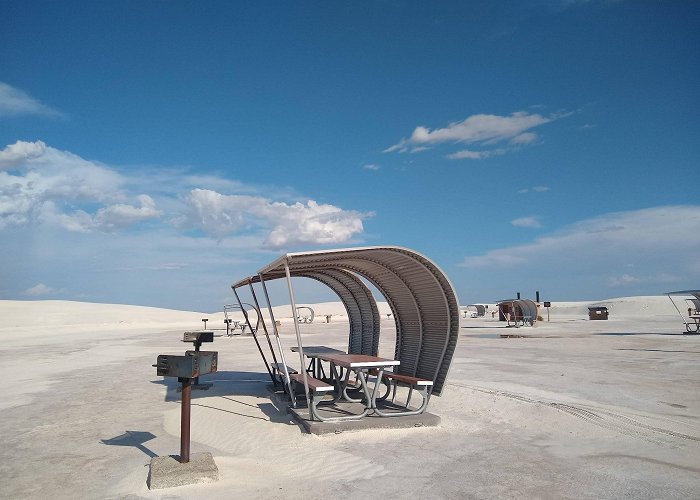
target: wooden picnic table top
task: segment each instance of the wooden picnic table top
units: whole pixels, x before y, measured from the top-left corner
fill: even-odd
[[[345,354],[345,351],[340,350],[333,348],[325,346],[303,346],[303,351],[306,356],[316,357],[320,354]],[[292,346],[291,349],[294,352],[298,352],[298,346]]]
[[[319,359],[330,362],[338,366],[346,368],[363,368],[399,366],[401,361],[367,355],[357,354],[338,354],[330,353],[328,354],[321,354],[317,356]]]

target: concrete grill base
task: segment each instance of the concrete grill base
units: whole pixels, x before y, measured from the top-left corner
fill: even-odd
[[[147,482],[149,489],[161,489],[200,483],[205,483],[218,481],[219,477],[218,469],[211,454],[212,453],[196,453],[190,454],[190,462],[182,464],[178,461],[179,457],[175,456],[170,456],[156,457],[152,458]]]

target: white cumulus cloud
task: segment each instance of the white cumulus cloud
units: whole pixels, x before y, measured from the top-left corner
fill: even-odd
[[[180,224],[200,229],[206,233],[219,238],[243,231],[260,231],[266,234],[263,245],[272,248],[302,244],[344,243],[363,231],[363,219],[371,215],[353,211],[347,211],[329,204],[319,204],[312,200],[305,203],[288,204],[283,202],[275,202],[263,197],[243,195],[224,195],[211,190],[194,189],[184,198],[188,209]]]
[[[45,143],[41,141],[32,142],[19,141],[6,147],[0,152],[0,170],[9,169],[30,161],[40,158],[45,154],[47,147]]]
[[[125,204],[117,204],[108,206],[100,209],[94,217],[94,222],[97,227],[104,230],[114,230],[130,226],[143,220],[158,217],[162,213],[156,207],[154,200],[146,194],[138,196],[138,200],[141,206],[136,206]]]
[[[126,179],[113,169],[99,163],[87,160],[69,152],[57,150],[40,141],[32,142],[18,141],[0,150],[0,229],[10,225],[25,225],[34,222],[49,223],[74,231],[87,231],[95,229],[111,230],[158,215],[153,199],[148,196],[137,196],[140,207],[123,203],[130,197],[124,190]]]
[[[342,243],[348,241],[355,235],[363,232],[363,225],[362,220],[367,216],[355,211],[346,211],[329,204],[319,204],[310,199],[307,204],[297,203],[290,205],[283,203],[275,203],[267,207],[269,211],[268,219],[274,226],[265,241],[265,246],[273,248],[280,248],[285,246],[305,244],[325,244]]]

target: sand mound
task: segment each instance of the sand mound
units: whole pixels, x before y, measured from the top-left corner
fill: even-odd
[[[627,297],[615,298],[599,301],[565,302],[552,302],[549,313],[553,317],[557,316],[561,317],[565,316],[570,317],[588,317],[588,307],[595,306],[602,306],[607,307],[611,318],[639,318],[678,315],[668,296],[663,296],[649,296]]]

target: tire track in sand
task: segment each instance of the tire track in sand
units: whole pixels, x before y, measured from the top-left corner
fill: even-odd
[[[653,425],[649,425],[624,414],[600,408],[583,405],[574,405],[566,403],[531,398],[526,396],[501,390],[497,390],[474,386],[455,384],[449,384],[487,394],[504,397],[521,402],[549,407],[603,428],[629,436],[639,438],[659,444],[658,438],[662,436],[691,441],[700,442],[700,437]]]

